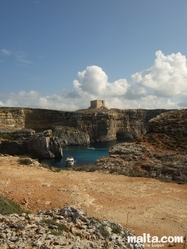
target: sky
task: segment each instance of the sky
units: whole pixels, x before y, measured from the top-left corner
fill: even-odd
[[[100,99],[105,101],[108,108],[131,109],[174,109],[187,108],[187,0],[181,0],[92,0],[0,0],[0,107],[29,107],[71,111],[88,108],[91,100]]]

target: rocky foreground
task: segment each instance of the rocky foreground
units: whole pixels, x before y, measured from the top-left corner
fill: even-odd
[[[61,248],[86,248],[87,244],[92,248],[89,243],[90,241],[98,248],[107,248],[104,243],[114,244],[113,248],[123,248],[126,244],[119,245],[117,241],[112,239],[114,235],[123,241],[123,231],[130,230],[137,236],[141,236],[145,233],[158,236],[184,236],[186,232],[187,206],[187,185],[162,182],[154,179],[139,177],[129,177],[121,175],[110,174],[106,174],[102,172],[88,172],[70,171],[64,170],[60,172],[54,172],[41,167],[37,161],[29,159],[32,164],[25,165],[26,161],[21,158],[10,156],[0,156],[0,193],[19,203],[22,209],[30,210],[33,214],[26,215],[0,216],[1,235],[0,239],[1,243],[10,243],[9,248],[24,248],[12,246],[20,241],[16,237],[18,232],[20,238],[27,238],[27,240],[37,241],[43,238],[44,242],[51,241],[46,239],[46,236],[51,237],[54,242],[50,248],[59,248],[58,233],[62,233],[63,240],[71,243]],[[80,223],[83,228],[79,227],[79,217],[75,222],[66,220],[66,217],[60,217],[62,214],[63,207],[72,207],[77,210],[86,210],[90,217],[98,217],[90,219],[86,216],[85,212],[80,212],[90,223],[80,219]],[[89,239],[73,234],[74,229],[79,232],[93,233],[94,237],[101,227],[101,235],[95,240]],[[115,225],[112,233],[110,228],[112,223],[121,224],[124,229],[119,235],[119,230]],[[37,229],[41,226],[46,230],[40,234]],[[85,247],[76,245],[76,243],[84,243]],[[25,249],[32,248],[32,245],[26,245]],[[0,245],[0,248],[6,248],[7,245]],[[55,218],[49,215],[51,213],[55,213]],[[181,249],[181,243],[175,247]],[[41,212],[38,210],[54,210]],[[63,222],[64,226],[57,226]],[[70,230],[66,234],[66,227]],[[90,230],[92,225],[96,227]],[[93,224],[92,220],[98,223]],[[73,225],[73,230],[69,228]],[[103,222],[109,220],[112,222]],[[19,230],[19,224],[22,224]],[[164,248],[168,247],[167,243]],[[46,220],[43,225],[43,220]],[[65,232],[61,231],[63,228]]]
[[[72,207],[66,207],[62,209],[55,209],[51,211],[40,211],[37,215],[24,213],[20,215],[14,214],[5,216],[1,215],[0,218],[0,248],[3,249],[31,248],[50,249],[58,249],[62,248],[71,249],[76,249],[103,248],[107,249],[129,248],[133,249],[137,248],[142,249],[144,247],[140,244],[131,244],[127,242],[127,236],[134,236],[129,230],[125,230],[118,224],[108,221],[104,221],[91,217],[87,217],[86,212],[82,210],[78,210]]]

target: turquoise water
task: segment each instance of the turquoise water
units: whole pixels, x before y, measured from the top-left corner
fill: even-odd
[[[63,147],[63,158],[61,159],[52,159],[49,161],[52,166],[60,168],[64,168],[65,166],[65,161],[68,156],[73,156],[76,161],[76,165],[78,166],[89,165],[93,165],[96,160],[97,159],[103,156],[108,156],[109,154],[109,148],[113,145],[117,143],[119,143],[119,141],[111,141],[113,142],[97,143],[93,143],[89,145],[85,146],[69,146]],[[94,150],[88,148],[92,148],[93,146]]]

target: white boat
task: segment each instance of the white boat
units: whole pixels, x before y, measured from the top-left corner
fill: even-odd
[[[68,158],[67,156],[66,162],[66,166],[73,166],[75,163],[75,159],[73,157],[69,156]]]
[[[95,148],[93,147],[88,147],[87,149],[91,150],[95,150]]]

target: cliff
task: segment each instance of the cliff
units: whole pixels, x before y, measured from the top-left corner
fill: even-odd
[[[43,132],[39,133],[35,133],[35,131],[30,129],[29,130],[21,129],[22,130],[16,129],[3,129],[3,127],[0,131],[0,153],[4,154],[17,155],[28,155],[35,158],[45,159],[48,158],[61,158],[63,155],[62,146],[59,141],[59,139],[52,134],[52,130],[47,130]]]
[[[149,124],[148,125],[148,130],[147,134],[143,137],[143,141],[145,141],[151,144],[151,145],[155,145],[161,149],[167,149],[174,150],[186,155],[187,149],[187,109],[180,109],[182,110],[177,110],[158,115],[158,116],[150,120]]]
[[[129,176],[136,176],[149,177],[167,181],[174,181],[178,183],[187,183],[187,156],[177,153],[173,151],[160,150],[152,146],[146,146],[145,144],[127,143],[121,143],[112,147],[109,151],[110,156],[97,159],[95,163],[95,167],[91,170],[99,170],[111,173],[121,174]]]
[[[0,130],[3,128],[31,129],[32,129],[38,132],[53,128],[51,127],[58,126],[72,127],[76,129],[89,135],[91,141],[106,141],[118,139],[135,139],[141,135],[146,133],[148,126],[148,121],[153,118],[162,113],[169,110],[157,109],[159,110],[145,110],[141,109],[133,110],[105,109],[90,109],[80,110],[73,112],[62,111],[42,109],[26,108],[0,107]]]
[[[138,176],[151,177],[166,180],[170,180],[181,183],[187,183],[187,158],[186,154],[187,150],[187,109],[171,111],[163,113],[152,119],[148,123],[148,130],[146,134],[140,137],[136,143],[120,143],[110,148],[109,152],[110,156],[98,159],[95,164],[97,171],[98,169],[112,173],[117,173],[132,176]]]

